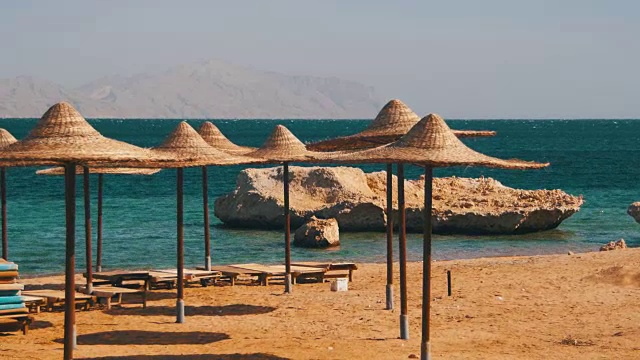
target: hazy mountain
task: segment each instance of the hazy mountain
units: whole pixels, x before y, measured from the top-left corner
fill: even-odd
[[[71,101],[85,117],[150,118],[373,118],[381,106],[372,87],[341,79],[304,76],[293,76],[247,68],[218,61],[209,61],[171,68],[162,73],[134,75],[130,77],[114,76],[101,78],[74,89],[66,89],[54,83],[22,76],[12,79],[0,80],[0,117],[39,117],[51,104],[63,100]]]

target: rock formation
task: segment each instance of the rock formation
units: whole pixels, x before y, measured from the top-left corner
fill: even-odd
[[[625,249],[627,248],[625,240],[621,238],[622,239],[620,239],[616,241],[612,241],[600,247],[600,251],[607,251],[621,249]]]
[[[433,233],[448,234],[505,234],[524,233],[552,229],[579,210],[583,202],[582,197],[572,196],[560,190],[521,190],[509,188],[490,178],[475,179],[450,177],[434,179]],[[365,173],[358,168],[342,167],[290,167],[290,198],[292,227],[297,228],[313,216],[323,219],[335,218],[342,231],[384,231],[386,224],[386,176],[385,172]],[[235,190],[215,200],[215,215],[226,224],[233,227],[252,228],[281,228],[283,223],[283,199],[282,167],[247,169],[240,172]],[[415,180],[405,180],[405,187],[408,231],[422,232],[422,211],[424,200],[423,178]],[[394,206],[397,210],[397,201],[394,194]],[[394,175],[394,189],[398,186]]]
[[[293,244],[300,247],[319,248],[326,248],[340,245],[339,236],[339,227],[336,219],[319,219],[314,216],[312,216],[310,220],[295,231],[294,240]]]
[[[636,222],[640,223],[640,202],[634,202],[628,207],[627,212],[628,214],[636,220]]]

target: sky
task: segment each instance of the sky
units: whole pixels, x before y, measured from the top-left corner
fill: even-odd
[[[277,1],[144,1],[22,1],[0,2],[0,78],[28,75],[53,81],[67,87],[73,87],[105,75],[129,75],[141,72],[158,72],[172,66],[216,59],[260,69],[295,75],[335,76],[373,86],[381,101],[399,97],[421,116],[433,111],[447,118],[640,118],[640,103],[637,90],[640,83],[640,2],[575,0],[499,1],[381,1],[371,0]]]

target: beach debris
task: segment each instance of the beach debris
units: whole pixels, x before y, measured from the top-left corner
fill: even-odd
[[[627,210],[627,214],[628,214],[635,219],[636,222],[640,223],[640,202],[634,202],[629,206]]]
[[[410,359],[418,359],[418,356],[415,354],[411,354],[407,357]]]
[[[574,252],[570,251],[568,251],[568,255],[574,255]]]
[[[625,240],[621,238],[622,239],[620,239],[616,241],[612,241],[600,247],[600,251],[607,251],[621,249],[626,249],[627,247]]]
[[[319,219],[314,216],[312,216],[310,220],[295,231],[294,240],[294,245],[296,246],[314,248],[324,248],[338,246],[340,245],[338,220],[334,219]]]
[[[572,196],[560,190],[522,190],[510,188],[491,178],[467,178],[449,177],[434,179],[433,188],[434,195],[432,224],[434,233],[445,234],[518,234],[552,229],[579,210],[583,202],[582,196]],[[291,222],[293,228],[300,227],[313,216],[323,219],[336,218],[341,231],[385,231],[387,222],[386,205],[386,172],[366,173],[360,169],[349,167],[302,167],[290,166],[289,171],[290,176]],[[244,228],[277,229],[283,226],[283,175],[281,167],[269,168],[251,168],[243,170],[238,174],[235,190],[215,199],[215,215],[227,225]],[[408,231],[421,233],[423,229],[424,181],[422,177],[415,180],[405,180],[406,222]],[[394,175],[393,182],[398,181]],[[398,215],[394,210],[393,217]]]
[[[560,341],[560,344],[564,345],[579,346],[592,346],[596,344],[593,341],[589,340],[579,340],[575,338],[568,334],[565,338]]]

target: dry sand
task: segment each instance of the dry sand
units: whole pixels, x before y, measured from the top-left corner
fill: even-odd
[[[339,293],[331,292],[328,283],[295,285],[293,295],[282,295],[282,286],[272,285],[268,287],[240,285],[202,288],[196,286],[186,289],[187,319],[185,324],[174,324],[174,291],[165,290],[152,292],[148,310],[132,304],[119,309],[82,311],[77,312],[78,340],[76,358],[150,359],[407,359],[413,354],[419,355],[420,332],[421,262],[408,265],[410,341],[398,340],[398,312],[384,311],[385,264],[362,264],[348,292]],[[435,262],[433,275],[433,325],[432,338],[434,359],[640,359],[640,248],[608,252],[566,255],[496,258]],[[0,358],[41,359],[62,357],[63,312],[38,314],[32,330],[26,337],[19,333],[13,323],[0,325]],[[26,279],[27,284],[61,284],[62,276]],[[453,296],[446,297],[446,268],[453,271]]]

